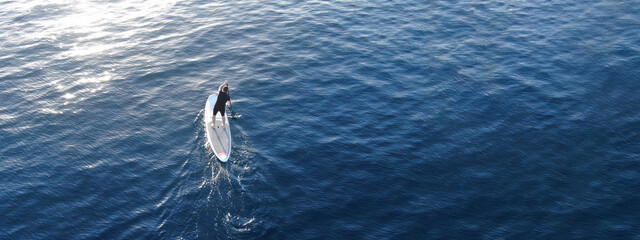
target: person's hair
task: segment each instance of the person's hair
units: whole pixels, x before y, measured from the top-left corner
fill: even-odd
[[[225,92],[229,91],[228,90],[228,86],[224,86],[222,90]]]

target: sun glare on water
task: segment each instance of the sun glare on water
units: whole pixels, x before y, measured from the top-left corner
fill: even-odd
[[[149,25],[156,23],[156,19],[169,12],[175,4],[175,0],[159,1],[120,1],[115,3],[86,1],[52,0],[54,1],[26,1],[10,3],[13,12],[26,17],[22,26],[13,28],[14,32],[10,34],[6,34],[7,44],[20,48],[26,42],[47,42],[57,47],[37,61],[35,68],[44,70],[43,87],[48,86],[59,92],[59,100],[54,102],[47,100],[38,101],[43,107],[41,112],[58,114],[66,112],[77,112],[82,110],[73,107],[79,103],[96,94],[100,94],[111,80],[117,78],[122,75],[120,69],[126,68],[126,62],[113,61],[111,56],[122,55],[135,51],[146,31],[152,29]],[[15,70],[23,71],[25,67]],[[141,59],[146,56],[136,56]]]

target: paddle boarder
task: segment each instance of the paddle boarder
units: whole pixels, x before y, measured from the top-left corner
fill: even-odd
[[[228,84],[226,80],[222,85],[219,86],[218,90],[218,94],[216,104],[214,105],[212,119],[212,125],[215,129],[215,118],[217,114],[217,112],[220,112],[222,117],[222,126],[224,129],[226,125],[225,116],[225,110],[226,102],[228,101],[231,106],[231,99],[228,93]]]

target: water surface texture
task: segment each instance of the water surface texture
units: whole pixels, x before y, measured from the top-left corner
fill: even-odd
[[[424,1],[253,1],[34,1],[0,1],[0,217],[0,239],[640,239],[640,1],[566,1],[562,0]],[[203,121],[205,101],[225,79],[230,82],[233,107],[243,117],[231,122],[233,153],[228,163],[217,161],[206,143]]]

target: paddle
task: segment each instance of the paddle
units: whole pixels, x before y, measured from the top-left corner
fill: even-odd
[[[239,114],[234,114],[233,111],[232,106],[230,101],[230,111],[231,115],[230,118],[235,120],[236,119],[240,118],[243,115]],[[229,95],[230,95],[230,90],[227,90]]]
[[[230,105],[230,111],[231,115],[230,118],[233,119],[237,119],[241,117],[243,115],[239,114],[234,114],[233,111],[231,103]]]

